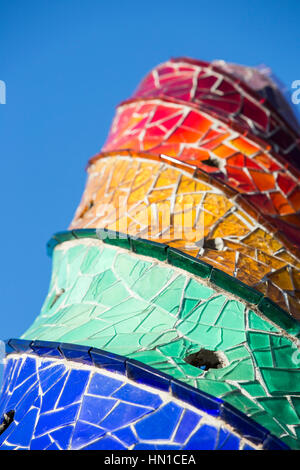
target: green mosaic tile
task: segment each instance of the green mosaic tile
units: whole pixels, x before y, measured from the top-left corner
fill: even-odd
[[[106,229],[80,229],[71,231],[56,233],[48,243],[47,246],[48,254],[52,256],[53,249],[59,244],[67,240],[86,238],[98,239],[102,240],[106,243],[121,247],[136,252],[136,246],[139,245],[138,249],[159,260],[165,260],[165,252],[167,252],[167,261],[175,266],[180,267],[203,278],[210,277],[212,282],[230,292],[249,302],[260,305],[260,310],[280,325],[279,326],[300,337],[300,324],[268,298],[264,298],[262,293],[248,286],[242,282],[218,269],[214,268],[202,260],[194,258],[183,252],[174,248],[145,239],[131,237],[123,233],[116,232]],[[149,244],[153,245],[149,252]]]
[[[300,390],[299,386],[300,382],[300,370],[272,368],[265,368],[261,367],[260,370],[265,383],[270,393],[275,395],[286,394],[295,394],[300,395]]]
[[[185,270],[191,273],[199,276],[202,278],[209,278],[212,268],[211,266],[201,260],[197,261],[192,257],[188,255],[184,254],[178,250],[174,248],[168,248],[167,254],[167,259],[170,264],[177,267]]]
[[[234,300],[228,300],[224,306],[220,314],[215,322],[215,325],[223,328],[227,328],[233,330],[244,330],[244,316],[245,306],[239,302]]]
[[[65,334],[61,335],[60,341],[69,343],[70,342],[79,341],[83,338],[89,338],[93,335],[94,331],[97,331],[105,326],[104,325],[100,320],[96,319],[88,322],[84,324],[79,327],[74,328],[70,330]]]
[[[195,280],[193,279],[189,279],[188,282],[185,293],[186,297],[195,300],[199,300],[199,298],[203,299],[207,299],[211,297],[214,293],[213,289],[203,285],[200,287],[199,283]]]
[[[184,299],[182,305],[181,314],[181,318],[185,318],[186,316],[190,314],[190,312],[194,310],[194,309],[199,303],[199,301],[192,299]]]
[[[165,358],[156,350],[148,351],[135,352],[128,357],[135,359],[153,366],[165,362]]]
[[[163,354],[172,357],[176,358],[183,357],[187,354],[187,351],[189,343],[182,339],[175,341],[165,345],[159,347],[158,350],[159,351]]]
[[[253,355],[256,361],[256,364],[260,367],[272,367],[274,366],[272,354],[270,351],[271,350],[265,349],[267,350],[262,350],[253,352]]]
[[[156,305],[164,309],[174,315],[177,315],[182,301],[182,293],[186,283],[186,278],[183,276],[177,276],[169,285],[169,289],[166,289],[164,292],[160,293],[155,297],[152,300]],[[184,301],[183,310],[188,307],[188,312],[200,301],[198,300],[185,299]],[[190,305],[186,306],[187,301]]]
[[[267,395],[266,391],[258,381],[253,381],[255,382],[244,383],[243,385],[243,389],[249,394],[254,397],[263,397]]]
[[[264,411],[252,415],[252,418],[257,422],[268,429],[273,434],[281,437],[283,433],[286,433],[286,427],[281,424],[283,423],[279,423],[276,418],[274,419],[275,418],[266,412]],[[293,445],[292,443],[291,448],[299,447],[299,444],[293,440]]]
[[[157,295],[161,288],[161,286],[165,285],[173,276],[173,270],[166,268],[161,269],[161,266],[154,266],[149,271],[144,272],[131,288],[136,293],[141,297],[148,300]]]
[[[84,258],[85,252],[82,248],[82,245],[77,245],[70,247],[67,252],[67,256],[68,264],[72,264],[74,261],[80,263],[80,259],[81,255],[83,259],[83,256]],[[61,251],[58,250],[54,251],[53,260],[54,263],[54,260],[60,252]],[[93,250],[92,253],[94,254]],[[98,255],[96,256],[99,256],[99,252]]]
[[[264,297],[260,302],[258,306],[259,310],[268,318],[273,321],[279,326],[291,334],[295,335],[300,333],[300,327],[299,323],[290,316],[283,310],[271,300]]]
[[[228,366],[223,368],[217,369],[211,369],[207,372],[206,377],[210,379],[235,381],[252,380],[255,378],[255,373],[253,363],[251,358],[245,358],[239,361],[234,361]]]
[[[132,251],[138,254],[153,257],[159,260],[163,261],[167,260],[167,245],[144,239],[139,239],[131,238],[131,247]]]
[[[226,402],[230,403],[233,406],[237,408],[247,415],[252,415],[261,410],[261,406],[257,405],[250,399],[241,393],[237,390],[235,390],[235,391],[231,393],[222,398],[225,399],[226,397]]]
[[[61,232],[57,232],[53,237],[58,243],[62,243],[69,240],[72,240],[74,237],[73,233],[69,231],[63,231]]]
[[[286,426],[282,417],[278,418],[275,405],[265,406],[272,397],[284,400],[285,406],[283,413],[298,417],[295,426],[300,425],[299,402],[295,400],[299,394],[299,371],[295,362],[295,347],[289,338],[284,338],[276,327],[247,308],[243,302],[235,300],[203,284],[186,273],[180,273],[170,265],[141,258],[131,252],[125,252],[107,244],[96,245],[84,239],[70,245],[59,245],[53,252],[53,272],[50,289],[40,315],[24,335],[24,339],[38,339],[67,342],[96,347],[137,359],[202,390],[224,399],[248,414],[278,436],[283,435],[292,441],[294,449],[300,446],[295,437],[295,431]],[[203,348],[222,352],[228,362],[224,367],[205,371],[186,362],[185,357]],[[52,303],[63,284],[65,291]],[[286,407],[289,402],[292,410]]]
[[[232,293],[249,302],[257,305],[263,296],[263,294],[256,290],[250,287],[233,277],[220,270],[213,268],[211,274],[210,280],[216,285],[222,288],[227,291]]]
[[[197,388],[198,388],[203,391],[211,394],[215,396],[222,397],[224,398],[224,395],[233,390],[237,390],[235,386],[225,382],[212,380],[207,379],[205,374],[204,378],[197,380]]]
[[[259,399],[259,402],[264,409],[268,412],[268,414],[276,416],[279,421],[283,421],[287,425],[294,425],[299,423],[299,416],[290,404],[286,398],[282,398],[280,397],[276,398],[272,397],[265,398]]]
[[[55,250],[54,255],[52,258],[52,281],[56,278],[59,273],[60,268],[61,264],[62,261],[65,256],[64,252],[61,250],[57,250],[59,249]],[[82,249],[81,250],[82,252]],[[77,274],[78,276],[78,273]]]
[[[59,319],[63,320],[63,324],[65,324],[77,326],[80,317],[80,322],[84,324],[84,323],[90,319],[91,311],[93,310],[93,306],[80,303],[81,304],[75,304],[71,306],[65,307],[58,311],[56,315],[51,317],[47,322],[54,324],[58,321],[57,315],[59,315]]]
[[[75,246],[69,249],[67,253],[68,267],[68,273],[67,286],[68,288],[72,286],[75,282],[78,276],[78,272],[80,272],[81,265],[86,255],[87,251],[86,249],[79,252],[76,249],[79,247]],[[56,254],[58,250],[55,250],[53,257],[54,261],[56,258]],[[62,286],[57,285],[58,289]]]
[[[233,361],[240,359],[247,358],[250,356],[249,352],[245,346],[243,345],[239,345],[232,348],[226,350],[226,357],[230,364]]]
[[[293,344],[292,346],[288,339],[281,337],[271,336],[270,338],[271,344],[271,348],[274,359],[274,363],[275,367],[282,368],[295,368],[295,362],[294,357],[295,348]],[[299,363],[300,366],[300,360]]]
[[[99,238],[106,244],[107,244],[130,250],[131,246],[130,240],[128,236],[120,233],[111,231],[110,230],[104,231],[101,235],[100,229],[98,229],[97,232]]]
[[[111,287],[117,283],[117,278],[111,270],[103,271],[100,276],[96,276],[92,278],[87,278],[90,279],[90,284],[88,289],[85,295],[83,300],[86,302],[90,301],[97,302],[101,302],[101,298],[104,292]]]
[[[142,260],[137,264],[135,257],[131,256],[126,253],[121,253],[118,257],[118,262],[114,264],[114,274],[120,279],[127,279],[130,287],[135,284],[145,271],[151,267],[151,262],[146,261]],[[111,250],[114,255],[115,256],[114,250]],[[110,266],[112,265],[113,261],[112,259]]]
[[[268,323],[260,317],[254,312],[250,310],[249,311],[248,316],[249,326],[251,329],[265,331],[275,332],[279,332],[279,329],[272,325]]]
[[[183,372],[185,376],[191,377],[195,378],[194,377],[204,376],[205,375],[205,371],[195,367],[191,365],[184,362],[179,363],[179,362],[176,361],[177,367],[181,366],[180,367]]]
[[[211,323],[215,324],[219,317],[220,312],[222,312],[227,303],[227,299],[226,299],[221,295],[217,295],[204,301],[200,303],[200,305],[193,309],[187,314],[185,316],[183,320],[184,324],[188,321],[197,324],[200,322],[204,324],[210,325]]]
[[[269,334],[248,332],[247,334],[248,340],[249,343],[252,350],[261,349],[269,349],[270,345],[270,343]]]
[[[80,270],[82,274],[95,274],[100,271],[99,270],[99,263],[101,259],[101,253],[99,257],[99,248],[95,246],[96,247],[90,247],[80,266]]]
[[[73,230],[72,233],[74,237],[74,238],[78,239],[85,238],[99,238],[98,234],[98,230],[92,229],[81,229],[79,230]]]
[[[67,299],[68,304],[75,303],[80,303],[83,299],[87,292],[90,286],[92,279],[87,277],[81,277],[77,278],[72,288],[71,289]]]

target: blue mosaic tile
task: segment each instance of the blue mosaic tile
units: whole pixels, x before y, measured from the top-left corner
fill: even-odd
[[[7,408],[12,409],[16,408],[15,420],[20,421],[25,415],[33,403],[35,401],[38,394],[38,385],[36,382],[36,385],[29,390],[18,403],[14,408],[10,402]]]
[[[37,418],[39,410],[34,408],[30,410],[25,416],[22,421],[22,427],[17,426],[15,430],[11,433],[8,439],[8,443],[13,445],[25,447],[29,446],[31,441],[31,437],[34,431]]]
[[[226,430],[222,429],[220,429],[218,438],[218,442],[216,448],[216,450],[239,450],[240,439],[238,437],[231,434]]]
[[[62,343],[59,345],[59,349],[67,360],[70,360],[82,363],[91,364],[91,358],[89,354],[89,351],[91,348],[83,346],[66,344]]]
[[[95,374],[92,378],[89,387],[88,392],[89,394],[105,396],[109,396],[113,393],[119,388],[123,385],[123,382],[117,379],[116,379],[109,377],[104,377],[100,375]]]
[[[284,443],[275,437],[269,435],[266,439],[263,444],[263,448],[267,450],[279,450],[277,449],[284,450],[288,450],[288,446]]]
[[[138,367],[139,363],[133,362],[133,375],[138,382],[129,381],[123,374],[112,376],[105,371],[106,365],[113,366],[112,355],[98,354],[104,361],[105,367],[97,369],[72,367],[55,359],[38,355],[34,358],[8,360],[6,370],[13,383],[12,394],[2,397],[2,406],[5,412],[16,407],[15,419],[0,437],[0,449],[12,448],[57,450],[62,449],[104,449],[108,450],[141,449],[173,450],[186,449],[237,449],[241,447],[241,438],[223,423],[218,419],[215,424],[202,424],[203,415],[216,414],[220,407],[220,400],[215,400],[207,394],[198,392],[193,396],[194,388],[172,381],[172,392],[167,395],[165,391],[167,376],[162,374],[160,384],[157,378],[159,374],[148,367]],[[231,407],[221,407],[223,416],[227,415],[231,425],[244,426],[243,415]],[[267,435],[267,431],[263,430],[264,448],[286,448],[285,444]],[[248,432],[250,438],[258,439],[261,428],[257,427]],[[142,385],[145,378],[149,387],[152,380],[159,387],[145,390]],[[183,404],[188,398],[195,407],[193,411]],[[117,356],[116,366],[118,370],[120,362]],[[175,395],[183,401],[177,404]],[[247,444],[243,447],[247,449],[252,446]],[[165,402],[167,396],[169,401]]]
[[[144,440],[159,439],[164,439],[166,440],[170,438],[177,424],[179,417],[182,412],[182,408],[172,402],[161,407],[159,410],[137,423],[135,427],[137,433],[140,438]]]
[[[135,406],[132,404],[122,403],[121,401],[105,419],[101,421],[101,426],[107,430],[112,431],[132,422],[135,421],[150,412],[149,408],[139,406]]]
[[[8,354],[15,353],[15,349],[11,346],[10,347],[9,341],[5,341],[5,353]]]
[[[2,445],[10,435],[15,430],[17,426],[15,422],[12,422],[10,426],[0,435],[0,450],[2,449]]]
[[[198,431],[192,436],[188,443],[184,448],[186,450],[215,450],[218,435],[218,431],[217,429],[206,424],[202,425]]]
[[[39,367],[39,371],[43,369],[49,369],[49,367],[53,367],[53,359],[55,359],[55,357],[43,357],[43,361],[40,363]],[[62,358],[62,356],[61,354],[59,358]]]
[[[86,422],[98,425],[105,416],[107,415],[117,402],[117,399],[95,397],[89,396],[85,396],[83,399],[81,410],[79,418],[81,420],[88,421]]]
[[[38,396],[34,402],[33,401],[33,406],[40,409],[41,407],[42,399],[41,401],[41,396]]]
[[[147,404],[148,407],[156,408],[162,404],[162,399],[157,395],[148,391],[142,389],[138,389],[130,384],[125,384],[124,386],[115,392],[114,392],[112,396],[121,400],[137,404],[143,405]]]
[[[86,443],[94,441],[105,435],[106,431],[99,427],[82,421],[78,421],[76,425],[72,439],[72,449],[79,449],[82,447],[86,446]]]
[[[47,434],[39,438],[32,439],[30,447],[30,450],[43,450],[47,448],[51,443],[52,442],[49,436]],[[1,448],[2,450],[2,445]]]
[[[93,363],[96,367],[100,367],[113,372],[117,372],[121,374],[126,374],[126,366],[124,357],[109,353],[110,352],[96,350],[92,348],[89,353],[92,359]]]
[[[58,410],[43,414],[40,415],[39,420],[37,424],[35,432],[36,436],[39,436],[45,433],[53,430],[62,426],[73,423],[76,416],[79,408],[79,404],[74,405],[70,405],[61,410]]]
[[[16,339],[10,339],[8,343],[10,347],[12,347],[16,352],[20,353],[24,352],[26,353],[30,353],[32,352],[31,347],[31,343],[32,341]]]
[[[11,446],[3,444],[1,446],[1,450],[12,450],[16,449],[16,446]]]
[[[69,376],[68,376],[58,403],[57,406],[58,408],[63,407],[69,404],[80,400],[88,381],[90,375],[90,371],[84,370],[77,370],[75,369],[70,372]]]
[[[55,382],[52,386],[43,396],[41,407],[41,412],[44,413],[53,409],[54,407],[59,398],[67,377],[67,372],[65,372],[65,374]]]
[[[39,378],[43,394],[47,392],[65,372],[66,369],[64,365],[56,365],[45,369],[39,370]]]
[[[8,402],[6,406],[9,407],[9,406],[13,409],[19,406],[19,403],[23,401],[26,397],[26,392],[31,389],[34,382],[38,383],[32,377],[32,381],[27,381],[21,385],[17,388],[14,389],[12,394],[10,397]]]
[[[150,444],[141,443],[137,444],[134,448],[134,450],[152,450],[154,449],[154,445],[152,443],[152,445]]]
[[[174,440],[175,442],[184,443],[197,425],[201,419],[201,417],[195,413],[190,410],[186,409],[188,410],[185,410],[177,430]]]
[[[22,367],[18,376],[18,381],[20,384],[24,381],[30,379],[30,377],[35,375],[36,373],[36,362],[33,358],[29,357],[27,357]]]
[[[131,446],[137,442],[137,438],[129,426],[124,428],[123,428],[114,432],[114,435],[127,446]]]
[[[74,426],[72,425],[68,425],[50,433],[51,437],[55,440],[56,443],[62,450],[67,449],[70,441],[71,436],[74,430]]]
[[[60,352],[58,348],[53,348],[53,343],[45,341],[40,341],[36,340],[31,343],[31,347],[35,354],[36,354],[43,357],[47,357],[47,356],[55,358],[59,358],[63,357],[62,353]]]
[[[11,378],[9,385],[9,391],[11,391],[15,388],[15,384],[18,378],[19,373],[22,366],[22,361],[18,360],[13,361],[15,362],[14,369],[13,367]]]
[[[170,386],[170,377],[160,372],[155,374],[155,371],[147,366],[138,362],[134,360],[128,360],[126,364],[126,368],[128,377],[135,381],[135,382],[150,386],[166,391],[168,391]]]

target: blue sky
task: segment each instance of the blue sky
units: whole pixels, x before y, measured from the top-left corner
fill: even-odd
[[[38,314],[47,291],[51,273],[51,263],[45,251],[46,242],[54,232],[66,229],[79,202],[85,183],[85,166],[87,159],[98,151],[104,142],[117,104],[130,95],[142,77],[155,65],[171,57],[184,55],[206,60],[221,59],[251,65],[266,63],[289,87],[293,80],[300,79],[299,51],[300,45],[300,2],[296,0],[209,1],[197,0],[108,1],[96,0],[0,0],[0,79],[5,81],[7,89],[7,103],[0,106],[1,198],[1,260],[0,273],[1,325],[0,338],[18,337],[26,330]]]

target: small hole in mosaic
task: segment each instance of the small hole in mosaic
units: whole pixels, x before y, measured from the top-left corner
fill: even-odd
[[[204,370],[224,368],[226,364],[226,360],[222,353],[215,351],[208,350],[203,348],[197,352],[189,355],[184,359],[187,363],[195,367],[200,368]]]

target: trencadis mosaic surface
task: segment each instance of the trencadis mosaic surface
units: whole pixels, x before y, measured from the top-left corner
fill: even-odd
[[[119,106],[103,150],[89,160],[87,185],[68,232],[56,233],[47,246],[53,261],[52,277],[47,297],[40,313],[21,339],[7,341],[7,363],[0,405],[2,416],[0,449],[225,449],[300,449],[300,323],[300,219],[300,166],[299,125],[275,81],[262,70],[217,61],[210,63],[182,58],[168,61],[152,70],[129,99]]]

